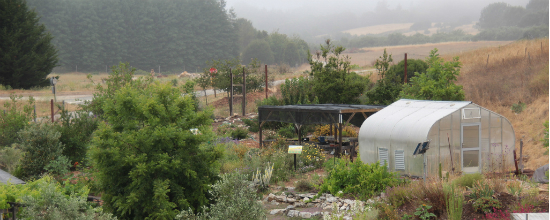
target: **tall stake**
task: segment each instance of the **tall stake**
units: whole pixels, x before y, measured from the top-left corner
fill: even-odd
[[[54,121],[54,101],[55,100],[51,99],[51,118],[52,124]]]
[[[407,81],[407,53],[405,53],[404,60],[404,82],[406,85]]]
[[[233,116],[233,76],[231,68],[229,69],[230,75],[230,94],[229,105],[230,113],[230,117]]]
[[[246,78],[245,69],[243,66],[243,76],[242,91],[243,95],[242,106],[242,116],[245,116],[246,110]]]
[[[268,98],[268,74],[267,65],[265,65],[265,85],[266,99]]]
[[[454,173],[454,165],[452,157],[452,150],[451,148],[449,135],[447,132],[448,138],[449,147],[450,153],[451,163],[452,173]]]

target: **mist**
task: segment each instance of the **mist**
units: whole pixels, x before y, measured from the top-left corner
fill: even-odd
[[[482,9],[491,3],[504,2],[514,6],[524,6],[530,1],[526,0],[464,0],[460,1],[442,0],[416,0],[412,1],[404,0],[371,1],[349,0],[332,1],[328,0],[257,0],[253,1],[241,0],[227,0],[227,8],[234,10],[238,17],[245,18],[251,21],[256,29],[271,32],[275,31],[289,35],[297,35],[307,40],[320,35],[332,34],[350,29],[374,25],[397,23],[407,23],[422,22],[466,24],[478,21]]]

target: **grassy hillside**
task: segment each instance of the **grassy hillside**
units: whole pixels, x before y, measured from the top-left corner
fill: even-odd
[[[534,169],[548,163],[549,155],[544,155],[545,149],[541,141],[543,135],[544,123],[549,117],[549,39],[541,39],[517,41],[503,46],[478,49],[461,53],[444,55],[445,60],[449,60],[458,55],[463,66],[458,83],[463,86],[466,94],[466,99],[504,116],[510,120],[516,133],[516,147],[519,156],[520,139],[524,139],[524,152],[529,158],[525,164],[525,168]],[[520,102],[525,103],[525,109],[518,115],[511,110],[512,105]]]

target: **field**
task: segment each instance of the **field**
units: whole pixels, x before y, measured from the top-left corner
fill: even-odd
[[[368,35],[385,34],[399,32],[406,36],[410,36],[419,33],[430,36],[438,31],[440,29],[435,27],[435,23],[432,23],[432,28],[429,28],[429,33],[424,33],[424,30],[418,31],[411,31],[410,28],[414,23],[395,23],[393,24],[376,25],[358,28],[342,31],[342,32],[351,34],[352,35]],[[475,22],[460,26],[453,28],[453,30],[461,30],[468,34],[474,35],[480,32],[478,29],[474,28]]]

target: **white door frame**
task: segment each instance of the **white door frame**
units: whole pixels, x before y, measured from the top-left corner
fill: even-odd
[[[476,122],[474,123],[461,123],[461,136],[460,140],[461,152],[461,166],[463,173],[480,173],[482,164],[481,157],[481,149],[480,151],[481,143],[481,124],[480,122]],[[478,126],[478,147],[476,148],[468,148],[464,149],[462,146],[463,144],[463,135],[464,127],[468,127],[466,126]],[[464,151],[474,151],[477,150],[478,152],[478,166],[477,170],[472,169],[473,167],[468,170],[464,170],[464,159],[463,155]]]

